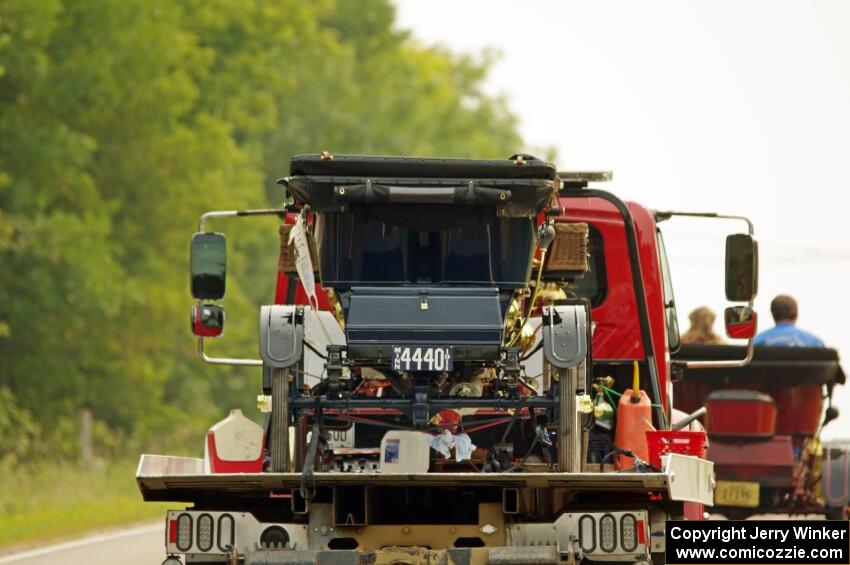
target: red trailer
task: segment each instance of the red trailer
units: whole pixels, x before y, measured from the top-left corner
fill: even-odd
[[[714,462],[716,475],[715,510],[731,518],[739,519],[756,513],[823,514],[830,518],[846,519],[848,473],[845,450],[838,446],[827,450],[819,438],[823,427],[839,413],[830,404],[834,387],[846,381],[836,350],[824,348],[790,348],[757,346],[751,363],[747,367],[715,369],[684,369],[674,384],[676,406],[687,411],[705,405],[708,409],[706,427],[709,437],[708,458]],[[731,358],[740,356],[741,348],[732,345],[683,345],[674,358],[674,364],[690,358]]]

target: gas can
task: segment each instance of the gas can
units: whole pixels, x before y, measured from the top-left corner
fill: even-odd
[[[649,454],[646,438],[646,432],[654,429],[652,425],[652,410],[651,401],[645,391],[639,389],[639,371],[638,364],[635,360],[633,370],[633,387],[622,395],[618,404],[615,437],[615,444],[622,449],[627,449],[644,461],[648,461]],[[634,459],[625,455],[619,455],[617,465],[619,470],[631,469],[634,465]]]

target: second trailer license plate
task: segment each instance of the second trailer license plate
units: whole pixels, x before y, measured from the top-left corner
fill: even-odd
[[[760,484],[756,482],[732,481],[717,480],[715,488],[715,505],[720,506],[746,507],[753,508],[759,507],[759,496]]]
[[[404,371],[425,371],[436,372],[449,371],[453,370],[452,347],[426,346],[393,346],[391,362],[393,370]]]

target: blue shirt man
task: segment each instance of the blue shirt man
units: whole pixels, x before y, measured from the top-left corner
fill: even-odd
[[[771,301],[771,313],[776,323],[775,327],[759,333],[754,339],[754,345],[789,347],[825,347],[824,342],[813,334],[796,327],[797,311],[797,303],[793,298],[787,295],[778,295]]]

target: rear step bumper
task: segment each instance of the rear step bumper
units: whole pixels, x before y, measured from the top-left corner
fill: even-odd
[[[433,550],[415,547],[393,547],[371,552],[345,551],[299,551],[283,549],[262,549],[247,552],[244,556],[244,565],[385,565],[394,564],[429,565],[556,565],[561,562],[560,554],[555,546],[541,547],[452,548],[443,550]]]

